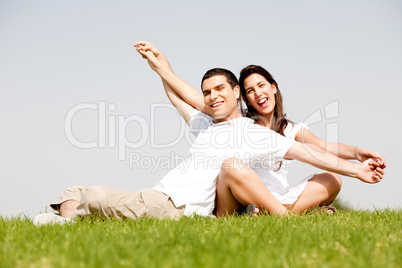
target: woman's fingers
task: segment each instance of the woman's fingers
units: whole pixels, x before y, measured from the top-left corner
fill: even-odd
[[[383,176],[385,174],[384,170],[380,167],[376,167],[375,170],[376,171],[382,174]]]
[[[377,183],[381,181],[381,180],[378,176],[374,176],[373,179],[374,182]]]
[[[384,165],[385,161],[385,160],[382,156],[378,154],[378,156],[376,158],[380,165]]]
[[[383,173],[379,172],[376,170],[374,170],[374,176],[380,180],[383,178]]]
[[[370,168],[374,169],[375,167],[379,167],[380,165],[377,161],[372,158],[371,157],[368,161],[368,166],[369,164]]]

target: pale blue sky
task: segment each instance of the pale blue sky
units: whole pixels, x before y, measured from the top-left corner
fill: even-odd
[[[202,75],[210,68],[223,66],[237,74],[247,64],[258,64],[267,68],[275,77],[284,96],[285,108],[291,120],[303,121],[316,111],[335,101],[339,101],[339,117],[311,125],[311,130],[322,138],[335,135],[326,132],[328,123],[337,123],[340,142],[369,148],[384,154],[388,165],[385,178],[380,184],[368,185],[351,178],[343,177],[343,188],[339,197],[353,207],[367,209],[402,206],[402,172],[399,168],[399,135],[401,131],[402,111],[400,103],[402,84],[402,4],[398,1],[269,1],[202,1],[198,2],[178,1],[142,1],[137,4],[131,1],[0,1],[0,121],[2,125],[0,133],[0,215],[15,215],[22,212],[32,216],[44,210],[48,203],[57,198],[63,189],[72,184],[90,185],[101,184],[134,191],[144,187],[150,187],[168,171],[166,167],[152,174],[151,169],[130,168],[129,161],[118,161],[118,148],[79,149],[70,144],[64,133],[64,121],[69,109],[80,103],[114,103],[118,109],[106,114],[113,117],[139,115],[151,125],[151,103],[168,103],[159,78],[137,54],[132,46],[137,40],[148,40],[158,46],[168,57],[176,73],[198,89]],[[155,116],[156,143],[172,141],[179,132],[180,118],[170,109],[158,109]],[[97,139],[97,111],[85,110],[74,118],[73,131],[80,140],[92,141]],[[139,149],[127,149],[127,153],[137,153],[143,156],[169,157],[172,153],[186,157],[189,146],[184,140],[171,148],[159,149],[152,148],[149,141]],[[292,167],[290,179],[293,183],[316,170],[300,163]],[[140,138],[139,124],[133,123],[127,126],[127,136],[134,142]]]

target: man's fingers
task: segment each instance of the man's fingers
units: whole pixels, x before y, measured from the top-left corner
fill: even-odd
[[[381,166],[384,165],[385,160],[384,159],[383,157],[379,156],[377,156],[376,159],[377,161]]]
[[[142,46],[140,45],[136,47],[137,52],[140,52],[142,50]]]
[[[387,167],[386,166],[385,162],[385,158],[381,156],[380,156],[382,169],[383,168]]]
[[[382,174],[383,176],[384,174],[384,170],[380,167],[376,167],[375,170],[376,171]]]
[[[140,48],[147,51],[148,50],[152,51],[153,52],[155,56],[157,56],[161,53],[160,52],[154,45],[149,42],[144,41],[140,41],[135,44],[134,43],[134,47]]]
[[[149,50],[145,50],[145,53],[149,59],[150,58],[153,57],[151,58],[156,58],[155,54],[151,51]]]
[[[151,44],[149,42],[145,41],[139,41],[135,43],[134,46],[135,47],[140,46],[138,45],[145,46],[147,44]]]
[[[369,165],[371,169],[373,169],[380,166],[378,162],[377,162],[372,159],[371,158],[368,162],[368,166]]]
[[[149,43],[147,45],[146,43],[143,47],[144,50],[149,50],[153,52],[155,56],[158,56],[160,52],[156,47]]]
[[[374,170],[375,169],[382,170],[383,173],[383,169],[387,168],[386,167],[386,164],[384,163],[385,164],[381,164],[377,162],[369,162],[368,164],[370,168]]]
[[[369,158],[368,166],[369,164],[370,168],[374,169],[375,168],[379,168],[377,167],[384,169],[386,167],[385,163],[381,162],[383,161],[378,161],[378,159],[375,159],[371,158],[370,160]]]
[[[144,56],[146,52],[146,51],[143,50],[139,48],[137,48],[137,52]]]
[[[142,56],[142,58],[147,59],[151,56],[151,53],[153,56],[152,52],[148,52],[141,49],[137,49],[137,50]]]
[[[372,157],[376,159],[376,160],[380,165],[384,165],[385,161],[384,157],[378,153],[376,152],[371,151],[371,153]]]
[[[379,172],[376,170],[374,170],[374,176],[380,180],[383,178],[383,174]]]
[[[146,58],[145,53],[146,52],[140,49],[142,48],[137,47],[136,49],[138,53],[143,57],[141,58]]]
[[[150,62],[154,63],[158,61],[157,60],[154,54],[149,50],[145,51],[146,50],[141,50],[140,53],[143,57],[144,58],[145,58]]]
[[[137,46],[137,50],[141,55],[147,57],[145,58],[155,57],[154,53],[152,51],[143,49],[144,48],[138,48]]]
[[[372,176],[372,179],[373,183],[376,183],[381,181],[380,177],[378,177],[380,176],[374,173]]]

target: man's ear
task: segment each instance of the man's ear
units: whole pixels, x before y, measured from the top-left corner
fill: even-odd
[[[239,99],[240,95],[240,88],[237,84],[233,89],[233,90],[235,94],[236,99]]]

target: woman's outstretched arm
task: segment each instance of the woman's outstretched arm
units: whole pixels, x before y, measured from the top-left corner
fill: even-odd
[[[327,151],[313,144],[306,145],[301,143],[295,143],[288,151],[285,156],[285,159],[295,159],[305,163],[309,164],[318,168],[355,178],[367,183],[379,183],[383,177],[384,172],[380,164],[375,160],[371,158],[366,160],[359,164],[339,158]]]
[[[295,137],[295,140],[302,143],[307,145],[309,144],[313,144],[343,159],[351,160],[355,159],[361,162],[371,158],[375,160],[384,168],[386,167],[384,157],[378,153],[368,149],[360,147],[346,145],[341,143],[330,143],[316,136],[310,131],[307,129],[302,129],[298,131]]]

